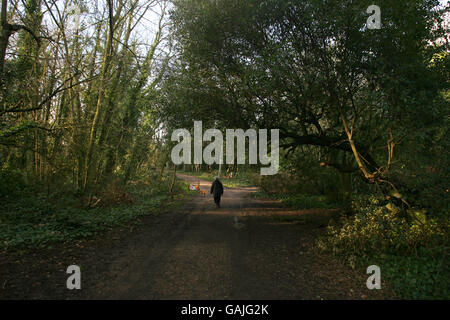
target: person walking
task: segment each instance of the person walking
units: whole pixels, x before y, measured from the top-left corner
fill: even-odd
[[[214,200],[218,208],[220,208],[220,206],[221,198],[224,192],[223,186],[224,185],[220,182],[219,177],[216,177],[211,187],[211,194],[213,194],[214,198]]]

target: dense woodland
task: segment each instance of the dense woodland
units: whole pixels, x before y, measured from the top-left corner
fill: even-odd
[[[180,128],[193,129],[194,121],[202,121],[206,128],[280,129],[281,147],[281,171],[277,176],[260,177],[256,166],[240,165],[220,167],[220,174],[232,172],[243,181],[262,187],[259,196],[281,199],[291,206],[306,207],[341,208],[342,218],[329,224],[327,236],[318,241],[318,248],[341,257],[352,266],[375,259],[387,262],[392,279],[416,279],[395,287],[401,297],[448,298],[449,193],[450,103],[449,6],[435,0],[376,0],[382,12],[382,29],[367,29],[367,9],[374,1],[316,0],[152,0],[58,0],[2,0],[0,46],[0,194],[4,205],[0,214],[0,248],[44,246],[52,242],[93,235],[100,224],[108,227],[146,212],[175,194],[180,187],[171,175],[171,132]],[[94,226],[86,227],[88,210],[99,210]],[[195,169],[215,175],[220,166],[204,166]]]

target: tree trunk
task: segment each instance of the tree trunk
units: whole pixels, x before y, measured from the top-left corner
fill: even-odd
[[[178,166],[174,165],[174,170],[171,184],[170,189],[170,195],[173,196],[173,191],[175,184],[176,181],[177,167]]]

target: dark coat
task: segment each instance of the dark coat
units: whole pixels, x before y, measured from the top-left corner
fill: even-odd
[[[216,197],[221,197],[223,195],[224,191],[222,183],[218,180],[214,181],[211,187],[211,194],[215,195],[213,196]]]

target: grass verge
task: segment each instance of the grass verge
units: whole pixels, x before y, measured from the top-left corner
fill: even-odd
[[[11,198],[3,197],[0,215],[0,250],[10,251],[34,248],[49,248],[56,243],[91,238],[100,233],[116,227],[123,226],[140,217],[160,214],[164,210],[173,209],[183,199],[188,198],[187,187],[184,182],[177,181],[176,193],[170,198],[164,183],[154,189],[145,184],[140,184],[126,187],[127,194],[133,199],[133,203],[101,206],[89,209],[84,208],[80,203],[80,199],[70,195],[49,197],[45,195],[29,193],[17,202],[17,197]]]
[[[326,196],[316,195],[299,194],[295,195],[285,194],[269,194],[263,191],[260,191],[253,194],[252,196],[257,199],[265,199],[278,200],[286,207],[287,207],[299,210],[314,209],[339,209],[341,206],[337,203],[330,201]]]

